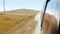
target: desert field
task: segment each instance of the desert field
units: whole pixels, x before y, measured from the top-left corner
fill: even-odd
[[[30,31],[30,34],[32,34],[33,31],[37,23],[38,22],[34,21],[34,17],[38,12],[37,11],[29,10],[14,10],[10,11],[8,13],[8,11],[4,14],[2,11],[0,14],[0,34],[17,34],[17,31],[18,31],[20,32],[18,34],[28,34]],[[29,29],[27,31],[27,28],[31,28]],[[22,31],[19,31],[20,29]]]

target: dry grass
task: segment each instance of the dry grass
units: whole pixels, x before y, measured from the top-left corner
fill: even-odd
[[[21,21],[30,17],[31,16],[25,16],[13,15],[0,15],[0,30],[6,29],[5,28],[10,26],[14,24],[18,21]]]
[[[38,12],[36,11],[29,10],[31,11],[25,10],[13,10],[8,12],[7,11],[4,15],[2,11],[0,14],[0,33],[1,34],[1,32],[4,32],[10,29],[11,28],[12,28],[16,25],[22,23],[23,20],[24,22],[24,20],[32,17],[33,19],[34,17]],[[27,21],[28,21],[28,20],[27,19]],[[5,33],[3,33],[3,34],[4,34]]]

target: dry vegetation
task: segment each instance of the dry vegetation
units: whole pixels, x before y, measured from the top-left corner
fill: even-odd
[[[11,33],[11,34],[14,33],[15,30],[17,31],[18,29],[21,30],[21,29],[18,28],[26,27],[25,29],[27,29],[28,27],[29,26],[32,27],[32,28],[31,27],[29,31],[30,31],[30,33],[32,32],[32,29],[35,29],[33,28],[34,27],[36,26],[36,24],[35,21],[33,19],[34,19],[35,14],[39,13],[37,11],[33,11],[33,10],[26,10],[25,9],[23,10],[21,9],[21,10],[12,10],[8,12],[8,11],[4,15],[3,12],[0,13],[0,34],[10,34]],[[22,32],[25,32],[27,30],[21,31],[21,34],[24,34],[24,33],[22,33]],[[30,24],[30,23],[33,23],[33,24]],[[32,22],[31,22],[32,19]],[[30,21],[30,22],[29,21]],[[22,24],[21,24],[22,23]],[[29,24],[30,24],[30,25]],[[35,25],[34,24],[35,24]],[[14,28],[14,29],[13,29]],[[17,30],[16,30],[17,29]],[[13,31],[12,30],[13,30]],[[31,31],[30,30],[31,30]],[[11,32],[12,31],[12,32]],[[10,32],[10,33],[9,33]],[[27,32],[28,33],[28,32]],[[20,34],[20,33],[19,33]],[[25,33],[26,34],[26,33]]]

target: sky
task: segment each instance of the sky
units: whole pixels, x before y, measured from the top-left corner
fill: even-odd
[[[42,8],[44,1],[42,0],[5,0],[5,4],[6,10],[13,9],[20,9],[24,8],[29,9],[35,9],[40,10]],[[1,6],[0,10],[3,10],[3,0],[0,0],[0,8]]]
[[[47,0],[5,0],[5,9],[7,10],[20,9],[27,8],[25,9],[29,9],[42,10],[44,8],[45,2]],[[55,8],[56,2],[56,0],[51,0],[49,4],[47,9],[49,10],[50,8],[51,10]],[[0,0],[0,11],[3,10],[3,0]],[[52,7],[52,8],[51,9],[51,7]]]

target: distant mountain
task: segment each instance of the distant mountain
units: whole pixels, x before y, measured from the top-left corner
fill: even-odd
[[[18,15],[24,14],[27,15],[33,15],[38,13],[40,11],[29,9],[17,9],[15,10],[5,11],[5,14],[10,14],[15,15],[13,14]],[[3,13],[2,11],[1,13]]]

